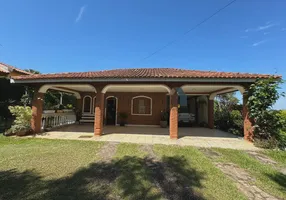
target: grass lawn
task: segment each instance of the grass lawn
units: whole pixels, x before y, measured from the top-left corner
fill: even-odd
[[[284,151],[279,151],[275,150],[275,151],[270,150],[266,150],[265,152],[264,150],[264,154],[271,158],[277,162],[283,167],[286,167],[286,152]]]
[[[286,176],[269,164],[264,164],[254,158],[250,156],[244,151],[228,149],[213,149],[219,153],[223,155],[217,159],[220,162],[229,163],[233,163],[246,170],[250,175],[256,179],[255,182],[256,185],[270,194],[283,199],[286,199]],[[265,151],[264,153],[270,157],[281,163],[281,164],[286,162],[285,159],[286,152],[272,151]]]
[[[200,197],[201,196],[207,199],[247,199],[240,193],[239,193],[234,183],[228,178],[218,169],[214,165],[205,155],[196,148],[188,147],[172,147],[160,145],[156,145],[154,149],[156,153],[161,157],[163,162],[166,163],[173,172],[179,172],[174,174],[174,176],[178,176],[180,181],[173,184],[185,185],[189,185],[191,190]]]
[[[107,144],[103,142],[36,139],[8,138],[0,136],[0,199],[113,199],[247,199],[244,195],[239,191],[232,180],[227,177],[216,167],[212,160],[208,158],[198,149],[190,147],[184,147],[157,145],[146,150],[140,145],[123,143],[116,145],[116,150],[110,159],[101,159],[102,154],[97,154]],[[282,188],[277,183],[272,187],[276,195],[284,198]],[[221,151],[224,156],[222,160],[227,162],[229,158],[227,152]],[[276,173],[267,167],[259,172]],[[268,185],[270,181],[263,178],[260,181]],[[261,165],[250,160],[257,167]]]

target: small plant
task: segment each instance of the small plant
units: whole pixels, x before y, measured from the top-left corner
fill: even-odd
[[[73,105],[71,104],[67,104],[66,107],[68,109],[73,109]]]
[[[24,94],[21,98],[21,100],[20,100],[23,105],[26,106],[30,105],[31,103],[31,99],[29,95],[28,94],[27,92],[26,94]]]
[[[168,121],[168,113],[165,111],[161,111],[160,116],[160,120],[163,121]]]
[[[125,126],[127,118],[128,118],[128,114],[124,112],[119,112],[118,116],[120,121],[120,126]]]
[[[32,111],[30,107],[18,106],[10,106],[8,107],[12,115],[15,116],[15,119],[11,127],[7,132],[10,134],[24,135],[31,131],[30,124],[30,122],[32,118]]]
[[[77,121],[80,125],[80,121],[82,117],[82,112],[78,109],[75,110],[76,118],[76,123]]]
[[[165,111],[161,111],[160,116],[160,125],[162,128],[166,128],[168,125],[168,116],[169,116],[167,112]]]

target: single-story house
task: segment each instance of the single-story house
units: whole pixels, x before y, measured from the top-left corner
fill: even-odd
[[[4,131],[7,128],[9,128],[12,122],[12,117],[8,109],[8,105],[15,104],[19,103],[22,96],[25,92],[25,88],[21,85],[17,85],[13,84],[10,83],[10,79],[13,75],[13,77],[24,75],[31,75],[31,73],[25,71],[10,65],[5,64],[0,62],[0,132]]]
[[[13,77],[23,75],[31,75],[31,73],[21,69],[15,67],[7,64],[3,63],[0,62],[0,77],[5,78],[11,78],[13,75]]]
[[[85,120],[94,122],[94,135],[99,136],[103,133],[104,125],[116,125],[119,123],[118,118],[118,114],[123,112],[127,114],[127,125],[152,126],[159,125],[161,112],[165,110],[169,111],[169,132],[170,138],[174,139],[178,138],[178,113],[184,108],[185,112],[193,113],[197,123],[206,123],[210,129],[214,128],[214,99],[216,95],[230,92],[239,91],[243,96],[244,136],[246,140],[252,140],[251,122],[248,117],[248,113],[246,105],[248,97],[247,90],[251,84],[255,82],[258,78],[268,78],[272,75],[241,73],[189,70],[184,69],[164,68],[139,68],[135,69],[118,69],[101,71],[69,73],[39,74],[13,77],[12,82],[36,88],[32,106],[33,113],[32,128],[36,134],[40,132],[42,127],[43,97],[47,90],[52,89],[71,93],[75,95],[77,99],[77,109],[81,111]]]
[[[25,90],[23,86],[19,85],[12,85],[10,82],[11,77],[21,76],[26,75],[31,75],[31,73],[20,69],[10,65],[5,64],[0,62],[0,86],[1,84],[0,91],[0,102],[6,101],[10,99],[13,100],[20,100],[21,96],[24,94]]]

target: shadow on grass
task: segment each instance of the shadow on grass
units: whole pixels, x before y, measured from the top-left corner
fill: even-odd
[[[102,162],[92,163],[89,167],[80,169],[73,174],[64,178],[59,179],[47,180],[42,177],[34,171],[17,172],[16,170],[0,171],[0,199],[93,199],[160,199],[164,198],[169,199],[204,199],[201,195],[195,192],[193,188],[198,188],[202,187],[201,182],[204,176],[191,167],[183,157],[163,157],[162,161],[155,161],[149,158],[128,157],[124,157],[120,159],[115,159],[108,163]]]
[[[278,173],[273,174],[275,175],[271,174],[266,174],[271,180],[275,182],[281,187],[281,191],[284,192],[286,191],[286,175],[280,172],[276,172]]]

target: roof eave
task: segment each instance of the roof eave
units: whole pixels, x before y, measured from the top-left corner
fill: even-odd
[[[43,78],[39,79],[11,79],[11,83],[64,83],[72,83],[93,82],[191,82],[195,83],[202,82],[223,82],[230,83],[228,82],[235,83],[251,83],[255,82],[258,78],[82,78],[78,79],[74,78],[56,79]]]

